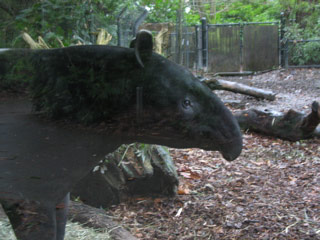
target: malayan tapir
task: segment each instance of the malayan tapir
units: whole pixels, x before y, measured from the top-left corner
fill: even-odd
[[[31,99],[23,97],[13,97],[0,98],[0,201],[13,227],[15,234],[19,240],[60,240],[64,239],[67,208],[70,189],[82,178],[108,153],[112,152],[123,143],[140,142],[164,145],[176,148],[197,148],[220,151],[225,159],[232,160],[238,157],[242,148],[242,137],[237,122],[231,113],[211,90],[205,86],[185,68],[176,64],[157,54],[152,52],[152,35],[147,31],[140,31],[129,48],[106,46],[74,46],[60,49],[42,50],[3,50],[0,54],[0,81],[5,81],[7,77],[15,78],[7,72],[22,72],[26,77],[30,77],[29,95]],[[16,67],[20,71],[10,71]]]

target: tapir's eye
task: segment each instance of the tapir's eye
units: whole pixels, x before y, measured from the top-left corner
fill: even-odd
[[[184,108],[188,108],[192,106],[190,105],[192,105],[190,100],[186,99],[182,102],[184,103],[182,104]]]

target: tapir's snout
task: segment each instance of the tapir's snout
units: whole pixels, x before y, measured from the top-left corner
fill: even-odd
[[[221,149],[220,151],[222,155],[226,160],[230,161],[234,160],[241,154],[242,148],[242,138],[240,135],[240,137],[228,143],[224,144],[223,143],[220,147]]]
[[[243,144],[242,135],[239,125],[237,121],[230,111],[214,96],[214,101],[212,101],[208,108],[208,111],[199,115],[199,119],[201,119],[201,126],[195,129],[195,133],[198,132],[200,138],[208,143],[206,150],[215,150],[219,151],[226,160],[231,161],[237,158],[241,153]],[[214,114],[211,113],[214,112]]]
[[[220,152],[224,158],[228,161],[232,161],[234,160],[241,154],[243,143],[241,132],[240,131],[234,135],[234,138],[232,138],[227,141],[216,140],[212,140],[212,142],[205,147],[203,147],[203,149],[208,150],[216,150]]]
[[[237,121],[229,110],[226,110],[226,113],[222,115],[222,119],[223,124],[224,125],[220,126],[220,131],[219,131],[226,141],[222,141],[219,145],[219,150],[223,156],[226,160],[231,161],[237,158],[241,153],[243,144],[242,135],[240,128]],[[223,131],[223,133],[220,132]]]
[[[222,140],[219,144],[219,150],[223,156],[226,160],[231,161],[235,159],[241,154],[243,143],[242,134],[239,125],[237,121],[232,114],[228,109],[225,109],[225,110],[224,114],[221,114],[220,123],[221,124],[219,129],[218,130],[220,137],[222,134]]]

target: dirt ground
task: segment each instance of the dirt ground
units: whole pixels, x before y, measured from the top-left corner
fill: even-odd
[[[171,150],[180,178],[180,188],[177,196],[171,199],[149,199],[139,198],[113,207],[107,212],[112,215],[135,236],[141,239],[177,239],[181,240],[194,239],[247,239],[259,239],[263,240],[276,239],[296,240],[301,239],[310,240],[320,239],[320,139],[313,139],[296,142],[290,142],[246,132],[244,136],[244,147],[241,156],[233,162],[226,162],[217,152],[208,152],[196,149]],[[296,110],[309,112],[311,103],[315,100],[319,101],[320,85],[320,69],[294,69],[290,70],[278,70],[254,76],[220,78],[235,81],[261,88],[271,90],[277,93],[277,99],[273,102],[255,99],[247,96],[219,91],[218,95],[224,100],[237,100],[238,104],[232,105],[233,110],[255,108],[267,108],[279,111],[286,111],[291,108]]]
[[[267,90],[272,90],[276,95],[276,101],[258,100],[252,97],[247,96],[224,91],[217,91],[217,93],[223,100],[236,101],[240,102],[236,108],[251,108],[266,109],[266,108],[278,111],[286,111],[291,108],[300,111],[309,111],[311,104],[314,100],[320,101],[320,69],[290,69],[288,70],[277,70],[261,74],[242,77],[217,77],[222,79],[242,83],[254,87],[261,88]]]

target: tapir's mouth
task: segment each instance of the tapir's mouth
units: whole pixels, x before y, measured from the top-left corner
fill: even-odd
[[[234,140],[229,143],[220,145],[220,150],[219,150],[224,158],[229,161],[235,160],[241,153],[242,149],[242,138],[241,138]]]
[[[234,160],[241,154],[242,148],[242,137],[241,137],[234,140],[218,144],[215,146],[214,147],[215,150],[219,151],[226,160],[230,161]],[[213,148],[210,143],[207,145],[200,147],[204,149],[204,150],[211,151],[213,150]]]

